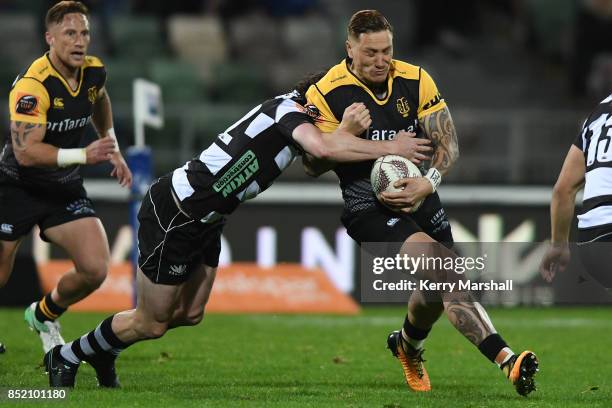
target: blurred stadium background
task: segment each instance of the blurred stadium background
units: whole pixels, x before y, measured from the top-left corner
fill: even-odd
[[[550,192],[567,151],[589,110],[612,90],[612,0],[378,0],[210,0],[90,0],[92,35],[91,54],[101,57],[108,70],[107,88],[112,99],[116,131],[122,148],[133,145],[132,81],[141,76],[162,86],[166,123],[162,130],[147,129],[147,143],[153,150],[154,177],[170,171],[207,146],[219,133],[264,98],[286,92],[303,74],[326,68],[343,59],[346,21],[357,10],[376,7],[386,15],[394,27],[395,58],[425,67],[435,80],[452,113],[458,131],[461,157],[441,187],[441,198],[452,221],[456,240],[493,242],[505,240],[535,244],[548,238]],[[162,350],[176,350],[176,344],[188,345],[195,354],[181,358],[186,369],[167,366],[168,378],[175,378],[181,394],[167,403],[183,405],[191,397],[214,403],[256,401],[286,406],[282,398],[291,395],[293,405],[321,402],[371,404],[389,401],[390,406],[401,406],[394,391],[403,392],[400,375],[394,361],[380,360],[386,329],[400,327],[403,312],[399,309],[369,310],[357,320],[285,319],[280,322],[273,317],[213,317],[206,331],[172,333],[160,342]],[[334,174],[329,173],[318,180],[308,179],[296,162],[268,192],[239,209],[226,228],[222,262],[256,262],[265,268],[285,261],[323,268],[337,290],[359,299],[359,250],[339,224],[342,203]],[[572,310],[569,327],[562,318],[564,311],[521,309],[492,312],[512,341],[539,348],[554,374],[543,378],[548,390],[536,406],[582,405],[605,406],[610,395],[609,376],[596,359],[607,352],[596,338],[609,338],[609,308]],[[54,1],[0,0],[0,95],[7,96],[14,77],[45,50],[43,15]],[[439,349],[433,370],[452,390],[440,400],[417,400],[425,406],[453,405],[467,394],[491,398],[480,386],[490,377],[476,353],[457,336],[451,345],[440,333],[432,338],[432,350]],[[89,192],[104,223],[118,264],[126,258],[129,236],[128,194],[107,177],[111,168],[102,166],[84,169]],[[42,294],[40,263],[66,257],[57,248],[48,252],[35,237],[22,244],[15,271],[6,288],[0,290],[0,306],[25,306]],[[510,297],[488,299],[487,304],[534,306],[555,304],[558,292],[543,284],[536,272],[537,262],[523,255],[527,247],[518,248],[517,255],[492,277],[517,279],[518,288]],[[0,319],[0,337],[17,356],[0,377],[0,385],[42,386],[45,380],[31,375],[31,357],[39,355],[35,335],[21,343],[20,310],[4,310]],[[159,353],[158,343],[150,343],[125,355],[127,376],[139,377],[143,362],[159,367],[173,358],[164,351],[156,361],[145,353]],[[81,334],[103,315],[66,315],[66,338]],[[564,362],[582,359],[583,349],[595,350],[577,382],[566,376]],[[286,380],[287,372],[294,374],[295,361],[277,360],[276,348],[301,356],[305,382]],[[103,304],[114,310],[108,290],[129,296],[130,282],[113,279],[99,291]],[[203,362],[232,380],[231,387],[207,378],[209,387],[199,391],[202,379],[197,376]],[[166,400],[144,380],[130,401],[139,401],[143,390],[153,403]],[[243,338],[255,335],[253,346],[229,352],[225,338]],[[477,367],[465,393],[454,374],[466,366]],[[386,373],[367,383],[359,355],[369,353],[366,365]],[[345,340],[344,329],[354,323],[365,343]],[[500,378],[491,401],[510,406]],[[289,344],[283,335],[299,326],[310,334]],[[554,339],[566,339],[562,359],[553,363]],[[267,350],[246,369],[231,365],[233,360],[249,361],[259,348]],[[596,303],[606,299],[583,292],[572,303]],[[8,109],[1,109],[0,120],[8,136]],[[589,393],[596,385],[608,390],[591,399]],[[561,289],[567,301],[574,288],[571,282]],[[441,334],[454,333],[447,323],[441,323]],[[153,384],[159,380],[157,370],[149,372]],[[291,293],[302,294],[305,286],[297,285]],[[272,298],[273,292],[262,292],[263,302]],[[74,398],[91,402],[89,393]],[[570,340],[591,338],[589,345]],[[367,392],[355,391],[355,384],[362,384]],[[394,385],[380,388],[390,377]],[[227,285],[218,284],[215,289],[221,293]],[[526,322],[528,334],[516,322]],[[174,390],[172,381],[163,389]],[[109,398],[98,392],[93,398]],[[93,392],[93,382],[84,387]]]
[[[548,206],[551,190],[566,153],[590,108],[612,90],[612,0],[528,0],[443,2],[386,0],[374,3],[394,25],[395,57],[424,67],[432,74],[451,110],[458,131],[461,157],[443,184],[440,194],[454,225],[455,241],[544,241],[548,236]],[[340,0],[161,1],[89,0],[92,34],[90,53],[101,57],[106,64],[117,135],[123,148],[134,144],[134,122],[132,106],[132,81],[139,76],[160,84],[164,97],[165,125],[161,130],[147,129],[146,138],[153,151],[154,176],[159,176],[177,167],[204,148],[221,132],[259,101],[287,91],[303,74],[330,67],[345,56],[346,23],[354,11],[372,6],[372,2]],[[222,262],[247,261],[270,267],[278,262],[298,262],[308,267],[320,266],[340,291],[358,296],[359,251],[340,226],[339,216],[342,204],[335,176],[331,172],[316,180],[308,179],[297,161],[270,190],[239,210],[228,225]],[[0,2],[0,57],[0,93],[7,95],[14,77],[47,48],[44,39],[44,13],[55,1],[28,2],[4,0]],[[108,177],[109,166],[84,168],[87,186],[108,231],[111,245],[116,244],[116,261],[126,257],[129,194]],[[20,261],[32,266],[32,252],[37,263],[64,256],[56,249],[40,251],[37,239],[20,247]],[[545,290],[530,291],[498,303],[523,304],[553,304],[555,296]],[[0,304],[22,304],[33,295],[5,287]],[[527,284],[538,278],[533,264],[521,282]],[[9,286],[31,281],[15,273]],[[0,117],[8,130],[8,109],[2,109]],[[498,272],[500,278],[513,271]]]

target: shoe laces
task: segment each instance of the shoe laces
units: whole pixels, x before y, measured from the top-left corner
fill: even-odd
[[[415,367],[418,375],[421,379],[424,375],[423,368],[423,364],[426,360],[425,361],[422,357],[422,353],[426,350],[422,349],[411,354],[407,354],[407,356]]]
[[[423,363],[427,361],[422,358],[423,352],[424,354],[425,349],[416,350],[408,344],[406,344],[404,340],[400,336],[399,342],[404,354],[410,362],[415,368],[418,376],[421,378],[424,376],[423,367]]]

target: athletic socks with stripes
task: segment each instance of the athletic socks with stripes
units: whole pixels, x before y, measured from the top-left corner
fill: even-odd
[[[114,360],[118,354],[130,345],[121,341],[112,330],[111,326],[114,315],[106,319],[92,331],[78,339],[66,344],[62,346],[60,353],[63,358],[70,363],[79,365],[82,360],[109,359]]]
[[[40,322],[49,321],[54,321],[62,315],[67,309],[62,307],[58,305],[52,300],[51,293],[49,293],[41,299],[36,305],[35,311],[35,315],[36,319]]]

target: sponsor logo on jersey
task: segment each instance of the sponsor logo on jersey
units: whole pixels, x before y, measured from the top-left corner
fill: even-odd
[[[398,221],[399,223],[400,218],[391,218],[387,221],[387,225],[390,227],[393,227]]]
[[[171,265],[169,268],[169,274],[171,275],[178,276],[183,275],[185,274],[187,269],[187,265]]]
[[[63,98],[55,97],[53,100],[53,108],[58,109],[64,109],[64,103]]]
[[[88,99],[90,102],[90,103],[94,104],[97,98],[98,94],[97,88],[95,86],[88,88]]]
[[[424,111],[440,103],[441,99],[441,96],[438,92],[434,97],[423,106],[422,110]]]
[[[381,141],[392,140],[396,137],[394,136],[401,131],[411,132],[416,133],[417,125],[417,121],[415,118],[414,125],[409,126],[404,129],[395,130],[391,129],[375,129],[371,127],[367,131],[366,138],[370,140],[377,141]]]
[[[330,83],[333,83],[340,80],[347,78],[347,75],[345,74],[342,75],[337,78],[333,78],[335,79],[330,80]]]
[[[213,184],[213,187],[216,192],[221,192],[224,198],[238,189],[259,170],[259,165],[256,155],[250,150],[249,150],[239,158],[234,165],[221,176],[218,181]]]
[[[86,117],[74,119],[65,119],[61,121],[55,122],[47,122],[47,130],[52,131],[63,132],[72,130],[77,128],[81,128],[87,126],[91,121],[91,115]]]
[[[400,97],[402,98],[397,99],[396,104],[397,109],[400,114],[405,118],[408,117],[410,111],[410,107],[408,102],[405,97]]]
[[[303,107],[302,106],[298,104],[298,107],[311,118],[316,120],[320,117],[320,113],[319,108],[312,104],[309,104]]]
[[[22,114],[33,116],[37,116],[38,110],[39,101],[37,96],[26,94],[19,94],[15,109],[17,113]]]
[[[0,232],[7,234],[12,234],[14,226],[10,224],[4,223],[3,222],[0,226]]]

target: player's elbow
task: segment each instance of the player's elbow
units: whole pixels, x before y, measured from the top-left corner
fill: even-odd
[[[333,153],[331,149],[324,143],[315,143],[311,148],[309,152],[311,156],[318,160],[323,160],[328,161],[333,158]]]
[[[561,202],[574,199],[578,189],[563,180],[558,180],[554,186],[552,196],[553,201]]]
[[[31,167],[36,165],[36,161],[34,157],[28,153],[25,149],[14,149],[14,155],[19,165],[23,167]]]

